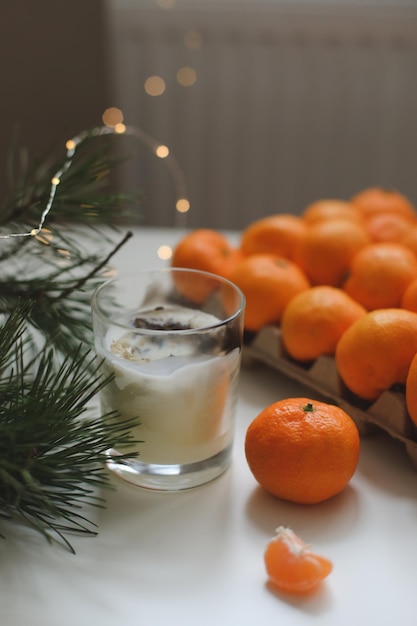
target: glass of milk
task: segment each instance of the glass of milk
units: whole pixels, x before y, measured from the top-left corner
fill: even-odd
[[[230,465],[232,450],[238,377],[242,345],[245,300],[241,291],[231,282],[212,274],[189,269],[167,268],[122,275],[101,285],[92,297],[92,311],[95,347],[104,375],[112,375],[112,379],[100,393],[102,413],[116,411],[120,419],[135,418],[138,425],[131,431],[136,443],[130,448],[108,450],[108,468],[127,482],[149,489],[171,491],[195,487],[216,478]]]

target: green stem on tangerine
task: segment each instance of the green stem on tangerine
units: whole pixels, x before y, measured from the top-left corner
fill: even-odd
[[[306,412],[314,412],[316,410],[312,403],[310,402],[306,405],[302,406],[302,409]]]

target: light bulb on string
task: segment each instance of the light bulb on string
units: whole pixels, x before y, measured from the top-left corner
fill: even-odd
[[[135,138],[151,150],[154,155],[166,162],[174,181],[176,196],[175,226],[179,225],[177,221],[178,215],[189,210],[189,203],[187,198],[186,187],[181,168],[167,146],[162,145],[149,135],[139,128],[123,124],[123,118],[114,114],[113,121],[103,126],[84,131],[65,142],[66,152],[63,166],[53,175],[50,181],[50,189],[46,204],[40,216],[38,225],[33,227],[29,231],[0,234],[0,239],[7,239],[21,237],[35,237],[39,236],[53,207],[57,189],[63,176],[71,167],[78,148],[88,139],[112,134],[117,135],[126,135]],[[184,202],[188,203],[188,207],[185,211],[178,208],[178,202],[182,207]],[[114,109],[113,114],[120,110]]]

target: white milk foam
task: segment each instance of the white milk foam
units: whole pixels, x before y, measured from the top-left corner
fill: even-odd
[[[135,438],[142,441],[137,447],[140,461],[158,464],[183,464],[198,461],[215,455],[231,444],[233,433],[233,417],[236,398],[236,387],[241,351],[237,348],[226,354],[222,349],[223,327],[219,326],[210,331],[210,338],[185,333],[180,343],[162,334],[135,334],[134,330],[118,337],[113,330],[107,338],[107,349],[99,355],[104,358],[105,373],[114,373],[114,379],[101,393],[102,408],[104,412],[118,410],[122,419],[136,417],[140,423],[133,433]],[[152,323],[175,322],[195,328],[212,326],[221,322],[216,317],[184,308],[161,311],[145,318]],[[201,354],[201,341],[212,342],[212,354]]]

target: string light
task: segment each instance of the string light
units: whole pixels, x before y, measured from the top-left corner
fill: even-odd
[[[156,97],[162,95],[166,89],[166,85],[164,79],[158,76],[150,76],[145,80],[144,87],[145,91],[148,95]]]
[[[111,127],[115,127],[124,121],[124,117],[122,112],[119,108],[115,107],[109,107],[103,112],[102,118],[104,125]]]
[[[194,85],[197,79],[197,75],[195,70],[192,68],[187,66],[180,68],[177,72],[176,77],[177,81],[181,86],[188,87]]]
[[[172,256],[172,249],[170,246],[166,245],[161,245],[158,249],[157,254],[160,259],[165,260],[169,260]]]
[[[187,198],[179,198],[176,203],[176,208],[179,213],[187,213],[190,209],[190,204]]]
[[[167,146],[163,145],[160,145],[156,148],[155,153],[158,158],[159,158],[163,159],[169,156],[169,150]]]
[[[18,237],[36,237],[46,244],[49,239],[49,231],[44,226],[47,218],[53,207],[57,188],[63,176],[71,166],[78,147],[89,139],[111,134],[122,135],[127,135],[135,138],[149,148],[157,156],[164,159],[173,177],[176,193],[176,214],[189,212],[190,204],[187,198],[186,187],[182,172],[176,160],[170,152],[167,146],[162,145],[146,133],[137,127],[127,126],[123,123],[123,115],[119,109],[110,109],[113,113],[118,112],[117,116],[110,119],[105,115],[110,110],[106,109],[103,119],[107,119],[107,125],[86,130],[65,142],[66,152],[63,166],[51,177],[49,195],[44,209],[41,214],[38,225],[25,232],[19,232],[0,234],[0,239],[6,239]],[[163,246],[165,252],[161,254],[169,254]],[[175,221],[175,226],[180,225]]]
[[[41,243],[43,243],[47,245],[52,241],[53,237],[51,232],[49,229],[43,228],[41,232],[35,236]]]

